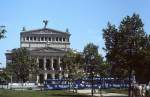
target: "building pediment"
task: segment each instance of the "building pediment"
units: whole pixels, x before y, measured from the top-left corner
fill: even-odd
[[[66,32],[53,29],[47,28],[41,28],[43,29],[38,29],[25,31],[21,32],[21,34],[61,34],[70,35],[69,32]]]
[[[45,53],[64,53],[66,51],[59,49],[50,47],[47,47],[43,48],[38,48],[31,51],[32,52],[36,52],[36,53],[40,52]]]

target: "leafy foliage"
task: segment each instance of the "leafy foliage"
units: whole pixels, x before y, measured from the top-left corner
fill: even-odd
[[[111,68],[110,64],[107,63],[109,62],[103,61],[100,65],[98,70],[100,70],[98,72],[100,76],[105,77],[109,77],[110,75],[110,66]]]
[[[36,60],[32,57],[30,55],[29,51],[25,48],[20,48],[16,49],[13,49],[12,52],[12,56],[11,54],[12,59],[12,63],[7,65],[7,67],[8,71],[9,71],[14,75],[16,76],[17,80],[21,82],[25,82],[25,81],[29,80],[29,74],[36,74],[38,70],[37,63],[36,65]]]
[[[132,71],[135,71],[136,77],[142,76],[141,75],[137,73],[142,72],[149,72],[144,69],[146,69],[145,65],[146,66],[145,62],[148,62],[147,64],[150,64],[148,61],[146,57],[150,56],[146,53],[148,52],[149,52],[150,49],[145,46],[148,45],[149,45],[148,38],[146,41],[146,34],[143,28],[144,24],[143,24],[141,19],[140,19],[139,15],[134,13],[132,16],[126,16],[121,22],[118,28],[115,27],[117,26],[109,24],[108,22],[107,28],[103,29],[103,37],[105,41],[105,46],[104,50],[106,51],[106,57],[108,62],[112,65],[112,70],[111,68],[112,74],[113,76],[122,77],[124,77],[123,78],[128,76],[128,73],[131,77]],[[143,67],[140,68],[140,66],[141,66]],[[145,53],[143,52],[147,52]],[[139,71],[139,67],[140,69]],[[148,56],[145,56],[146,55]]]
[[[69,78],[76,79],[80,78],[83,71],[82,68],[83,62],[83,58],[81,54],[77,52],[73,52],[71,49],[70,51],[68,51],[64,57],[63,56],[62,63],[63,67],[66,73],[67,72],[69,74]]]
[[[5,38],[5,32],[6,34],[5,26],[0,26],[0,39]]]
[[[0,83],[9,81],[10,79],[10,77],[4,68],[3,71],[0,72]]]
[[[94,75],[99,75],[101,70],[100,70],[102,65],[101,65],[103,62],[103,58],[102,57],[98,52],[98,46],[97,46],[92,43],[87,44],[84,48],[83,53],[85,59],[84,59],[86,64],[85,65],[85,71],[88,73],[94,72],[96,74]]]

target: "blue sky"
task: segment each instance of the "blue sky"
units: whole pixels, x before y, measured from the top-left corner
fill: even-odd
[[[6,50],[11,50],[9,49],[18,48],[20,45],[20,32],[23,26],[25,26],[27,30],[41,28],[43,27],[42,21],[46,18],[49,22],[47,27],[60,30],[65,31],[66,28],[69,28],[70,33],[72,34],[70,39],[71,41],[71,48],[76,49],[80,51],[82,51],[84,47],[87,43],[92,42],[99,46],[99,50],[103,57],[105,53],[102,49],[103,46],[104,48],[104,42],[102,36],[102,29],[105,28],[108,21],[114,24],[118,25],[122,18],[126,16],[127,15],[132,15],[134,12],[139,14],[143,21],[145,25],[144,27],[146,32],[149,33],[150,31],[150,1],[148,0],[1,0],[0,3],[0,25],[6,25],[7,32],[6,34],[7,38],[0,40],[0,61],[2,64],[0,67],[4,67],[5,65],[5,54]]]

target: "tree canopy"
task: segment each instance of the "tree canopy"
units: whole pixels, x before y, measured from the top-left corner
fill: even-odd
[[[87,70],[84,70],[88,73],[92,72],[91,71],[91,69],[93,73],[94,72],[96,74],[100,74],[100,67],[103,62],[103,58],[98,52],[98,46],[92,43],[88,43],[84,48],[83,52],[85,64],[85,69]]]
[[[30,56],[30,52],[25,48],[19,48],[17,49],[13,49],[12,51],[11,58],[12,56],[12,61],[11,63],[7,65],[7,69],[16,77],[19,82],[24,82],[28,80],[29,80],[29,74],[36,74],[38,70],[37,70],[38,68],[36,62],[36,60],[32,57]]]
[[[64,56],[62,60],[62,64],[63,68],[65,71],[64,72],[68,73],[69,78],[74,79],[76,79],[81,78],[83,73],[81,72],[83,72],[82,68],[83,64],[83,59],[82,55],[78,52],[74,52],[73,50],[69,50]]]
[[[144,66],[145,68],[146,64],[143,64],[145,61],[143,60],[146,60],[146,53],[143,52],[149,52],[150,49],[146,48],[149,46],[149,42],[147,38],[146,39],[146,34],[143,27],[144,25],[139,15],[134,13],[132,16],[127,16],[121,21],[119,26],[117,28],[116,26],[109,23],[105,29],[103,29],[103,37],[105,42],[105,46],[104,50],[106,51],[106,56],[107,60],[112,66],[112,75],[119,77],[127,77],[129,73],[130,77],[133,72],[133,70],[137,78],[141,77],[139,76],[141,75],[136,75],[141,71],[137,71],[141,65],[144,67],[140,69],[144,71],[142,72],[146,72]],[[147,64],[150,64],[149,62],[147,61],[145,62],[148,62]]]
[[[5,26],[0,26],[0,39],[5,38],[5,35],[6,31]]]

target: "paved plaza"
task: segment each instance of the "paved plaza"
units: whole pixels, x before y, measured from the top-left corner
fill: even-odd
[[[127,97],[127,95],[126,94],[112,93],[107,93],[103,91],[102,90],[101,94],[99,93],[95,93],[94,96],[96,96],[101,97],[99,96],[106,97]],[[91,90],[89,89],[85,89],[87,90],[78,90],[78,93],[84,94],[91,95]]]

